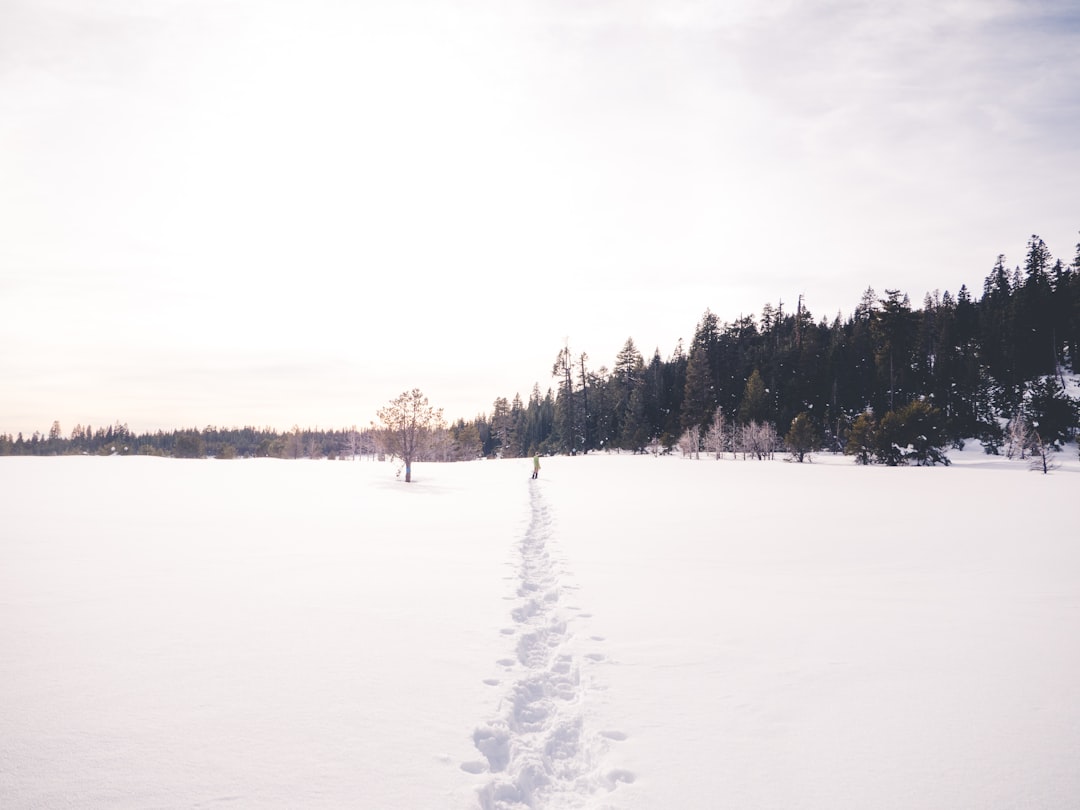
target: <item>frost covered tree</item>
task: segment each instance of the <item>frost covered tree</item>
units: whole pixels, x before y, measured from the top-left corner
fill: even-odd
[[[695,425],[691,425],[685,429],[678,442],[678,445],[683,457],[686,458],[693,456],[695,459],[700,458],[701,436],[701,430],[699,426]]]
[[[717,408],[702,438],[703,447],[707,452],[712,453],[717,460],[722,458],[727,444],[728,434],[725,417],[722,408]]]
[[[772,459],[779,442],[777,433],[772,423],[751,421],[737,428],[736,433],[735,451],[742,453],[744,459],[749,456],[758,460]]]
[[[1027,418],[1021,411],[1017,411],[1009,421],[1005,429],[1005,448],[1007,458],[1012,459],[1017,456],[1022,460],[1026,458],[1033,441],[1033,434]]]
[[[385,407],[379,410],[377,416],[382,424],[378,432],[385,451],[391,455],[401,459],[405,467],[405,481],[411,484],[411,463],[422,453],[433,431],[444,426],[442,411],[431,406],[428,400],[418,388],[409,392],[404,392]]]

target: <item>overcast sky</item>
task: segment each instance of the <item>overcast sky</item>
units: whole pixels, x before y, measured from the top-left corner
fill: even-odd
[[[666,359],[709,307],[725,322],[802,295],[816,319],[850,314],[864,289],[900,288],[918,305],[928,290],[980,289],[998,254],[1020,265],[1030,234],[1039,233],[1057,259],[1074,260],[1080,222],[1080,17],[1075,3],[1001,0],[745,2],[596,0],[396,2],[310,0],[0,0],[0,433],[126,422],[136,431],[196,426],[365,426],[385,401],[418,386],[453,419],[490,411],[494,398],[551,386],[551,366],[565,340],[599,368],[631,337],[647,359],[657,347]]]

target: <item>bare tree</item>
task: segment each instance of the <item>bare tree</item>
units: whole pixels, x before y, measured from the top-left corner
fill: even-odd
[[[354,424],[346,433],[345,440],[345,450],[350,456],[352,460],[355,460],[361,448],[361,435]]]
[[[679,440],[678,445],[683,457],[687,458],[692,456],[696,459],[700,458],[700,441],[701,433],[700,428],[696,425],[692,425],[684,431]]]
[[[385,407],[379,410],[377,415],[383,426],[379,430],[380,440],[385,451],[392,456],[400,458],[405,465],[405,481],[411,484],[411,465],[422,453],[433,431],[444,427],[442,409],[433,408],[419,389],[414,389],[410,392],[404,392]]]
[[[1031,470],[1040,471],[1045,474],[1052,470],[1057,469],[1059,465],[1051,458],[1050,454],[1051,450],[1043,441],[1039,433],[1033,430],[1034,444],[1032,447],[1031,458],[1029,465]]]
[[[748,456],[761,460],[771,459],[779,445],[779,438],[773,425],[767,422],[759,423],[753,420],[748,423],[739,427],[736,433],[735,452],[741,452],[744,459]]]
[[[1011,459],[1018,455],[1020,460],[1026,459],[1028,450],[1033,446],[1033,432],[1022,412],[1017,412],[1007,424],[1005,436],[1006,457]]]
[[[706,428],[703,438],[704,449],[708,452],[713,453],[716,459],[721,459],[727,446],[728,434],[725,417],[721,408],[717,408],[710,423]]]
[[[297,459],[302,457],[304,451],[303,442],[303,434],[297,423],[293,425],[291,432],[286,436],[285,452],[287,458]]]

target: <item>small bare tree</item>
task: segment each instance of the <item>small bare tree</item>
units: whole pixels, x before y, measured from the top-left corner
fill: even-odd
[[[433,431],[444,427],[442,409],[433,408],[419,389],[414,389],[410,392],[404,392],[385,407],[379,410],[377,415],[383,426],[379,430],[380,441],[385,452],[402,460],[405,468],[405,481],[411,484],[411,464],[421,455]]]
[[[717,460],[723,457],[728,437],[725,418],[721,408],[717,408],[710,423],[706,429],[703,439],[704,447],[707,452],[713,453]]]
[[[1037,431],[1033,431],[1034,443],[1031,454],[1031,460],[1029,464],[1031,470],[1040,471],[1045,474],[1059,466],[1050,456],[1051,450],[1043,441],[1040,435]]]
[[[1005,433],[1005,439],[1006,455],[1009,460],[1017,456],[1023,461],[1027,456],[1027,451],[1033,446],[1033,432],[1022,412],[1017,412],[1008,422]]]
[[[699,458],[701,436],[701,432],[699,427],[695,425],[686,429],[679,440],[678,445],[684,458],[690,457]]]
[[[767,422],[761,423],[752,420],[738,428],[736,440],[736,452],[741,452],[744,459],[748,456],[761,460],[772,459],[779,444],[778,435],[773,425]]]
[[[353,461],[357,456],[362,454],[363,450],[363,438],[361,433],[354,424],[346,433],[345,440],[345,452],[350,456]]]

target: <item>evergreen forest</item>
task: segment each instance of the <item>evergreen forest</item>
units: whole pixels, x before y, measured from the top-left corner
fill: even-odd
[[[633,452],[734,453],[762,458],[784,449],[801,461],[805,453],[819,449],[848,452],[862,463],[933,463],[945,460],[940,449],[977,438],[988,452],[1060,447],[1076,436],[1078,403],[1066,394],[1066,373],[1075,372],[1080,349],[1080,243],[1071,263],[1053,257],[1040,236],[1031,236],[1023,263],[1010,268],[1000,255],[977,294],[962,285],[957,292],[927,293],[918,307],[899,289],[865,290],[849,317],[816,318],[800,298],[792,311],[766,303],[760,315],[724,323],[706,309],[687,345],[680,341],[666,358],[656,349],[646,357],[629,337],[610,366],[593,364],[588,355],[565,345],[554,351],[551,379],[534,384],[528,399],[496,397],[491,412],[435,429],[419,460],[449,461],[482,457],[585,453],[604,449]],[[134,453],[184,457],[344,458],[379,452],[378,429],[300,430],[195,428],[135,436],[122,424],[96,429],[79,424],[65,438],[56,422],[48,432],[27,438],[0,434],[0,454]]]

